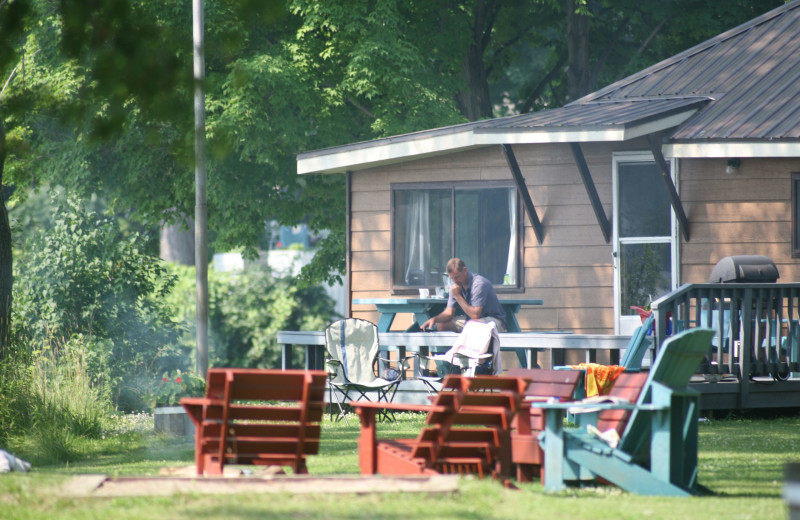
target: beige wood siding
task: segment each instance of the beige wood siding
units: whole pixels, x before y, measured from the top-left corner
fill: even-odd
[[[514,150],[544,230],[544,241],[540,246],[525,215],[523,248],[525,298],[543,298],[543,307],[524,308],[517,317],[523,330],[569,330],[579,333],[613,333],[613,270],[610,244],[605,243],[568,145],[515,145]],[[783,282],[797,281],[800,276],[800,261],[791,257],[791,172],[800,172],[800,159],[743,159],[738,173],[725,174],[725,159],[683,159],[679,165],[679,189],[690,224],[691,240],[680,244],[680,283],[705,282],[716,261],[725,256],[737,254],[763,254],[777,262]],[[353,298],[391,297],[391,240],[390,187],[391,183],[448,181],[511,180],[511,174],[499,147],[490,147],[418,160],[352,173],[352,252],[351,277]],[[612,154],[616,151],[649,149],[643,139],[631,143],[587,144],[582,147],[603,206],[610,221],[612,209]],[[375,321],[379,318],[370,306],[354,305],[354,315]],[[410,316],[398,316],[393,328],[399,331],[411,324]]]
[[[523,330],[565,330],[588,333],[613,333],[613,270],[610,244],[605,243],[571,152],[567,145],[515,145],[514,149],[537,212],[544,226],[544,243],[539,245],[525,215],[523,247],[525,293],[509,296],[544,299],[544,306],[523,308],[517,316]],[[390,185],[394,183],[447,181],[512,180],[511,172],[499,147],[489,147],[412,161],[352,173],[352,264],[351,281],[354,298],[391,297],[391,230]],[[645,142],[626,145],[585,145],[583,149],[606,214],[611,215],[611,183],[612,152],[625,149],[646,150]],[[369,305],[353,305],[353,315],[376,321],[378,316]],[[401,330],[411,325],[411,316],[398,316],[392,329]]]
[[[691,241],[681,243],[681,283],[705,283],[714,265],[726,255],[757,254],[769,257],[777,264],[783,282],[796,282],[800,277],[800,267],[798,260],[791,257],[791,173],[800,171],[800,159],[742,159],[740,168],[733,174],[725,173],[726,159],[682,159],[679,166],[681,196],[690,222]]]

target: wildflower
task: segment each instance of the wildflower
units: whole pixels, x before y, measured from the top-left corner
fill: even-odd
[[[176,376],[175,382],[177,383],[181,383],[182,381],[181,377],[179,375],[177,378]]]

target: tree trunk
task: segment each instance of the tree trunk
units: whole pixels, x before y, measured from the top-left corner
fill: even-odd
[[[457,94],[457,100],[461,113],[471,121],[475,121],[486,118],[491,118],[493,114],[489,94],[489,89],[482,57],[482,53],[475,44],[471,44],[465,58],[462,63],[462,74],[467,86]]]
[[[471,121],[493,117],[493,112],[489,94],[489,87],[483,57],[486,45],[486,37],[490,35],[496,14],[500,7],[491,2],[486,2],[478,0],[476,8],[472,37],[465,57],[462,62],[462,74],[466,87],[457,93],[456,98],[461,113]]]
[[[9,356],[11,347],[10,343],[11,321],[13,277],[12,264],[12,239],[9,219],[5,202],[5,197],[2,192],[4,167],[6,156],[6,140],[3,122],[0,118],[0,360]]]
[[[188,228],[182,229],[181,224],[165,225],[161,228],[160,235],[160,256],[163,260],[183,265],[195,265],[195,253],[194,228],[192,219],[187,219]]]
[[[577,5],[576,0],[566,0],[567,18],[567,32],[568,66],[567,70],[568,102],[576,100],[590,92],[591,72],[589,65],[589,17],[575,12]]]

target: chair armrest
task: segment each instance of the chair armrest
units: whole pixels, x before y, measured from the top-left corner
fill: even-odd
[[[225,400],[205,397],[184,397],[180,399],[180,404],[183,406],[196,406],[217,405],[221,406],[225,404]]]
[[[407,356],[401,360],[390,359],[377,356],[376,356],[375,360],[381,362],[385,363],[388,367],[392,368],[392,365],[402,366],[403,361],[409,357]]]
[[[423,405],[407,403],[380,402],[360,401],[352,401],[348,404],[357,411],[361,409],[391,410],[398,411],[411,411],[424,412],[428,413],[433,411],[438,412],[445,412],[447,407],[430,405]]]
[[[605,402],[591,403],[576,401],[571,402],[531,402],[529,407],[547,410],[581,410],[594,411],[620,409],[625,410],[652,411],[661,411],[669,409],[669,405],[656,405],[652,404],[638,405],[634,403],[616,402]]]
[[[330,378],[336,378],[341,369],[342,375],[344,378],[344,366],[342,362],[338,360],[334,359],[326,359],[325,362],[329,379]]]
[[[218,399],[213,399],[206,397],[185,397],[180,399],[180,404],[186,411],[193,423],[198,427],[202,424],[204,407],[209,406],[225,406],[225,401]]]
[[[461,357],[469,359],[488,359],[493,357],[493,353],[487,353],[476,355],[471,355],[467,353],[454,353],[454,356]]]

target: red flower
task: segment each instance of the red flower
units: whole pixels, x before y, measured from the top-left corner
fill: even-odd
[[[180,383],[182,380],[180,376],[179,376],[177,377],[176,377],[175,381],[176,383]]]
[[[162,382],[168,382],[168,378],[164,377],[162,378]]]

